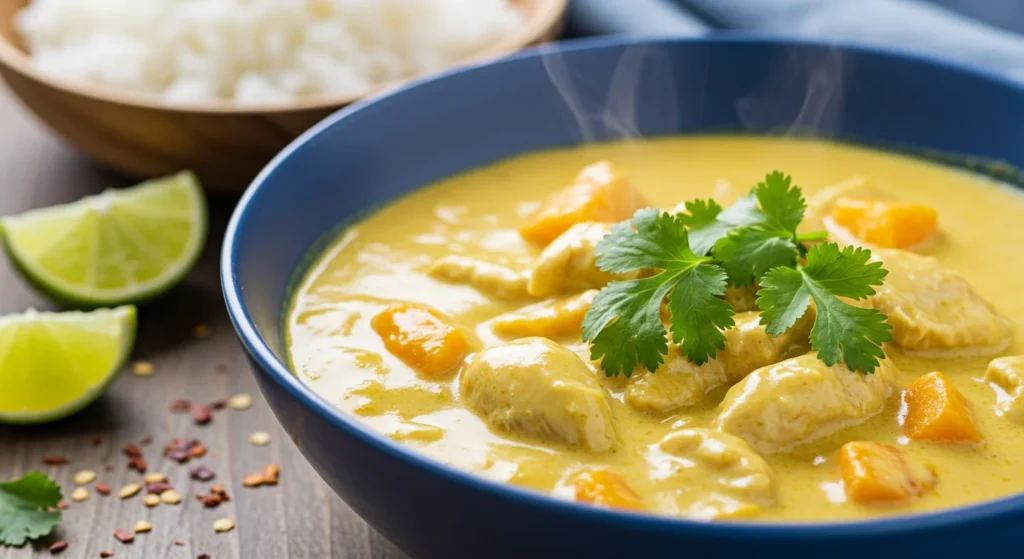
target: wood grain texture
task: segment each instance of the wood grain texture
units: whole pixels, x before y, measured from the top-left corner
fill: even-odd
[[[143,507],[141,495],[125,500],[93,493],[86,502],[72,503],[55,537],[71,544],[60,556],[72,559],[99,557],[100,550],[115,551],[115,558],[193,558],[204,552],[213,558],[276,559],[292,558],[397,559],[405,557],[352,513],[315,474],[277,424],[250,375],[223,308],[216,271],[216,257],[233,200],[211,200],[210,242],[199,266],[181,286],[164,299],[140,310],[139,336],[134,358],[154,362],[155,374],[140,378],[126,371],[100,400],[77,415],[55,424],[31,427],[0,427],[0,479],[10,479],[34,468],[44,471],[63,485],[66,499],[74,485],[71,478],[80,469],[94,469],[114,490],[142,476],[128,469],[120,446],[152,435],[153,443],[144,449],[151,470],[164,473],[185,498],[178,506]],[[131,180],[103,171],[41,128],[0,88],[0,216],[42,206],[71,201],[111,185],[128,185]],[[197,436],[212,450],[205,458],[190,464],[207,463],[218,475],[212,483],[190,481],[187,468],[160,457],[162,448],[172,437]],[[168,402],[179,397],[206,403],[242,392],[252,394],[255,403],[248,411],[217,411],[211,425],[196,427],[187,416],[168,413]],[[6,261],[0,262],[0,313],[52,307],[25,287]],[[271,462],[282,465],[281,481],[277,487],[242,488],[241,476]],[[214,482],[226,485],[233,500],[215,509],[204,509],[192,495],[205,491]],[[154,531],[137,536],[133,544],[123,545],[111,536],[116,527],[130,528],[139,518],[151,521]],[[45,547],[0,548],[0,559],[51,556]],[[223,515],[235,518],[237,527],[227,534],[214,534],[212,522]],[[254,447],[247,442],[250,432],[267,430],[273,438],[270,446]],[[67,455],[73,463],[63,466],[43,466],[41,457],[53,454]],[[201,340],[191,336],[194,324],[209,324],[212,334]],[[217,373],[217,364],[227,365],[228,373]],[[101,446],[91,446],[95,437],[102,437]],[[185,546],[173,545],[176,538],[185,541]]]
[[[85,153],[113,168],[138,178],[161,176],[187,168],[196,172],[207,188],[224,192],[240,192],[270,158],[294,138],[327,115],[357,99],[352,96],[308,96],[286,104],[240,108],[227,101],[171,105],[154,98],[111,88],[55,79],[39,73],[33,68],[13,26],[13,15],[30,0],[0,0],[0,73],[24,104],[53,129]],[[519,31],[492,45],[464,62],[484,60],[555,38],[561,32],[568,0],[515,0],[525,15],[525,23]],[[379,90],[389,89],[397,84],[385,84]]]

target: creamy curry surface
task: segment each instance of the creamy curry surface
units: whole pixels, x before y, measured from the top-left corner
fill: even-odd
[[[857,147],[803,140],[738,137],[691,137],[590,146],[525,155],[443,181],[405,196],[349,228],[311,271],[299,288],[286,324],[290,354],[297,376],[334,405],[382,433],[436,459],[499,481],[520,485],[570,500],[584,497],[575,479],[593,472],[615,472],[627,485],[628,505],[655,513],[692,517],[800,521],[865,518],[953,507],[1024,491],[1024,422],[1013,414],[1018,363],[1005,360],[1003,377],[986,372],[993,358],[1024,354],[1020,338],[1024,309],[1018,281],[1024,274],[1024,197],[987,179],[913,159]],[[510,345],[517,336],[515,327],[494,332],[503,315],[546,301],[500,283],[534,267],[546,243],[526,242],[519,230],[549,194],[571,182],[582,167],[606,159],[651,204],[667,210],[688,199],[713,197],[726,206],[774,169],[784,170],[801,186],[813,208],[817,194],[828,188],[866,187],[886,198],[925,204],[938,212],[938,232],[925,243],[907,251],[936,258],[938,266],[954,270],[1006,321],[1008,342],[981,339],[991,347],[915,352],[887,343],[886,372],[876,370],[875,379],[892,385],[878,396],[878,408],[850,412],[824,433],[779,448],[751,438],[749,431],[719,440],[723,399],[737,378],[710,385],[698,400],[677,406],[626,398],[630,381],[622,377],[609,378],[588,359],[577,328],[545,330],[554,341],[581,356],[594,380],[579,390],[608,400],[611,435],[598,423],[579,428],[583,438],[570,445],[557,429],[516,427],[546,418],[544,409],[500,425],[481,412],[477,389],[459,384],[494,382],[485,372],[469,371],[483,348]],[[455,370],[437,376],[417,372],[389,351],[373,319],[394,302],[422,304],[465,333],[468,356]],[[911,439],[900,426],[901,390],[932,370],[942,372],[963,395],[981,442],[955,443]],[[849,441],[875,441],[897,448],[901,457],[935,478],[915,488],[911,498],[865,503],[851,498],[837,464],[840,448]],[[531,338],[488,355],[496,363],[518,351],[544,350],[544,341]],[[484,268],[438,275],[438,265],[456,256]],[[523,382],[554,383],[536,388],[542,392],[563,381],[527,370],[508,373]],[[578,308],[558,308],[569,314],[586,312],[587,298],[570,287],[559,292]],[[568,403],[584,421],[601,421],[603,411],[578,410],[586,398]],[[986,332],[961,332],[954,319],[948,325],[959,340],[975,341]],[[541,360],[537,366],[578,367],[577,362]],[[807,351],[806,347],[774,356],[776,362]],[[555,400],[534,394],[521,397],[547,405]],[[919,277],[910,272],[902,287],[914,289]],[[492,400],[510,396],[500,390],[483,395]],[[916,331],[913,312],[901,317]],[[889,306],[890,317],[902,312],[898,304]]]

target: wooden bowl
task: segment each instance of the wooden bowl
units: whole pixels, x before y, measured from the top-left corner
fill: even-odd
[[[289,142],[312,125],[338,109],[364,96],[313,95],[299,98],[285,104],[240,107],[227,100],[184,104],[165,102],[158,98],[105,86],[57,78],[41,73],[34,68],[13,24],[14,14],[30,0],[0,0],[0,74],[15,93],[38,117],[82,151],[99,161],[134,177],[145,178],[170,174],[187,168],[195,171],[210,191],[240,192],[263,166]],[[504,55],[527,46],[552,40],[560,33],[568,0],[514,0],[526,15],[526,23],[519,31],[462,62],[475,62]],[[398,85],[390,82],[370,91],[366,95]]]

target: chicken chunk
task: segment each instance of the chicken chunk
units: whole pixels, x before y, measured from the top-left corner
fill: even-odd
[[[582,169],[570,185],[551,194],[532,217],[520,229],[521,236],[528,241],[539,243],[549,243],[575,224],[592,221],[619,222],[630,218],[638,210],[647,206],[646,201],[608,161],[600,161]]]
[[[525,338],[508,344],[485,349],[476,355],[461,374],[460,393],[467,406],[486,421],[494,429],[550,442],[582,447],[593,452],[607,451],[615,446],[616,439],[609,397],[585,363],[572,351],[545,338]]]
[[[1024,422],[1024,356],[1008,356],[995,359],[989,363],[985,377],[985,381],[995,390],[996,394],[995,410],[997,414],[1015,421]]]
[[[501,299],[513,300],[527,297],[527,276],[504,266],[483,261],[459,255],[448,255],[435,262],[428,271],[429,276],[448,282],[467,284],[480,291]]]
[[[532,296],[544,297],[564,292],[569,292],[602,287],[613,280],[630,279],[638,276],[637,272],[615,275],[604,272],[597,267],[595,250],[598,243],[610,230],[612,223],[587,222],[574,225],[557,238],[543,250],[529,276],[527,291]]]
[[[865,301],[866,305],[877,309],[888,316],[895,342],[905,350],[930,353],[987,354],[1000,352],[1010,340],[1009,325],[973,288],[960,273],[940,267],[934,259],[899,250],[873,250],[873,259],[880,260],[889,272],[883,285],[876,288],[876,293]]]
[[[774,338],[767,334],[764,326],[759,324],[760,314],[755,312],[738,313],[734,318],[737,326],[725,331],[725,349],[713,360],[698,366],[679,353],[679,346],[670,343],[669,352],[664,362],[655,373],[639,371],[632,375],[625,393],[625,401],[633,408],[642,411],[656,413],[665,413],[681,407],[692,406],[702,401],[706,393],[717,387],[738,382],[754,370],[809,350],[808,336],[814,318],[809,313],[786,332]]]
[[[630,376],[624,395],[625,402],[632,408],[642,412],[653,413],[665,413],[678,408],[692,406],[701,402],[709,391],[727,383],[727,376],[722,362],[716,359],[700,365],[694,363],[682,355],[678,344],[670,344],[665,360],[654,373],[639,369]]]
[[[547,301],[495,317],[491,323],[492,332],[500,336],[514,338],[536,336],[554,339],[566,337],[579,337],[581,325],[584,317],[590,308],[597,291],[589,290],[578,295]]]
[[[725,348],[718,354],[718,359],[724,363],[726,377],[729,384],[737,383],[756,369],[805,353],[810,350],[809,336],[814,320],[815,312],[811,309],[785,332],[774,338],[766,333],[766,326],[760,324],[760,312],[740,312],[734,316],[735,327],[725,332]]]
[[[768,463],[741,438],[712,429],[690,428],[674,431],[649,448],[645,456],[653,476],[654,499],[659,510],[663,512],[702,518],[732,517],[739,512],[774,504],[774,474]]]
[[[758,369],[728,391],[721,405],[717,423],[719,429],[741,437],[761,452],[776,452],[823,437],[844,427],[861,422],[880,412],[893,391],[895,368],[889,359],[884,359],[872,375],[850,371],[842,362],[830,367],[818,359],[816,352]]]

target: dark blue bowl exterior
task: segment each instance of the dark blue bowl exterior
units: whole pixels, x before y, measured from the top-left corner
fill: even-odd
[[[262,390],[283,425],[318,472],[360,516],[414,558],[430,558],[740,556],[778,557],[816,553],[832,558],[931,556],[1010,552],[1024,518],[1024,496],[947,512],[863,523],[793,526],[705,524],[590,509],[498,485],[432,462],[364,428],[307,390],[283,365],[282,316],[294,270],[323,233],[410,190],[455,173],[519,153],[583,141],[704,131],[801,132],[887,144],[902,144],[997,159],[1024,168],[1024,89],[1000,78],[925,59],[861,49],[740,37],[656,41],[598,40],[542,50],[422,83],[374,101],[341,111],[305,135],[267,167],[239,204],[225,240],[221,274],[229,309]],[[550,80],[548,70],[569,71],[559,79],[561,89]],[[570,89],[576,113],[562,99]],[[685,176],[685,157],[680,159],[680,177]]]

